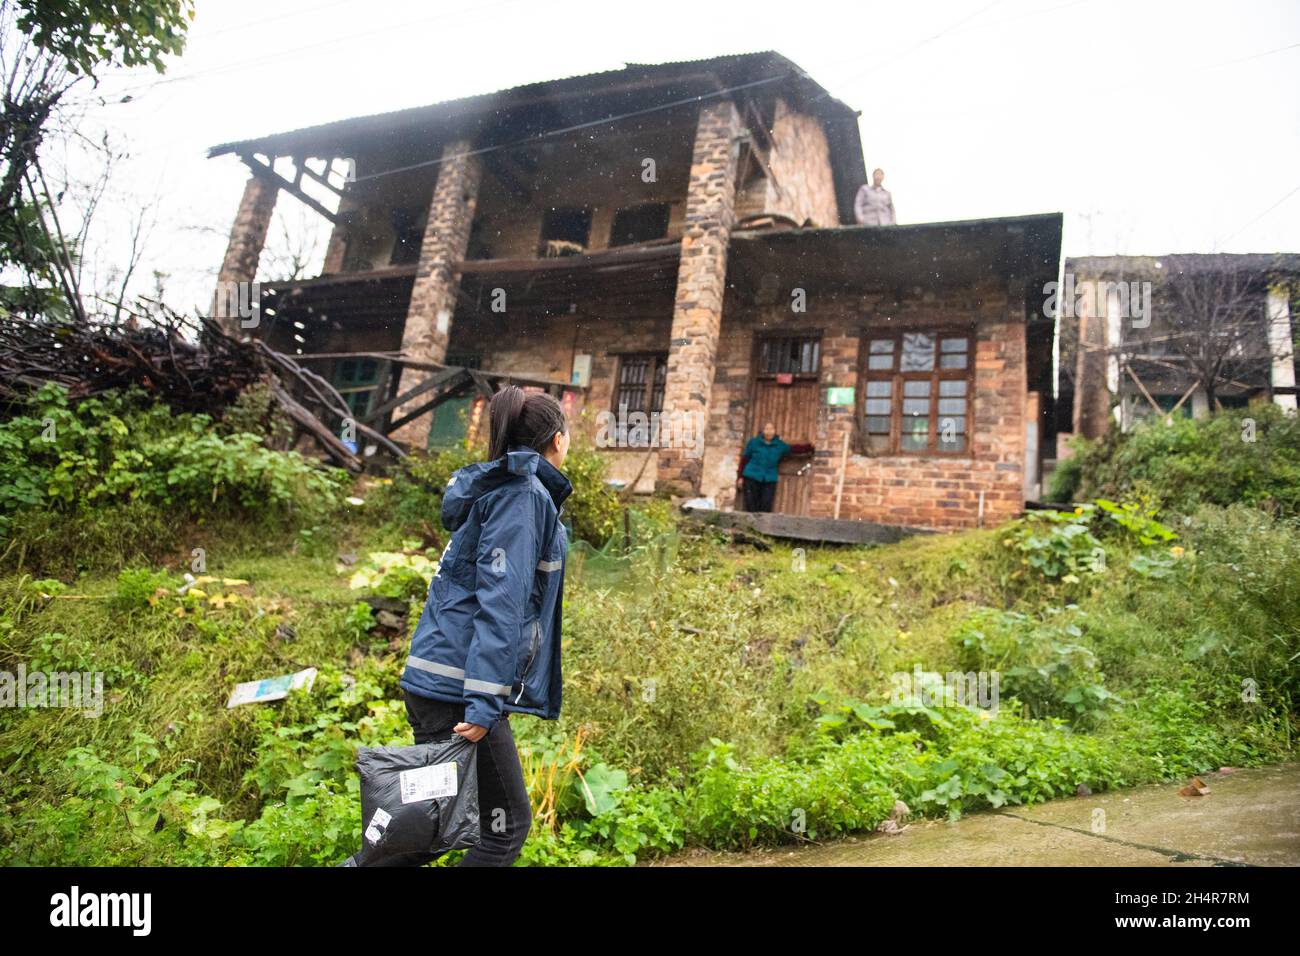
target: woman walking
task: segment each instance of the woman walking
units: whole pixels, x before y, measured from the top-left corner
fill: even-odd
[[[763,424],[762,433],[751,438],[744,448],[737,472],[737,485],[741,487],[745,512],[771,512],[774,504],[776,488],[779,476],[778,469],[779,462],[788,455],[799,457],[812,456],[815,447],[811,444],[790,444],[780,440],[774,423],[769,421]]]
[[[401,682],[417,745],[455,733],[477,743],[481,842],[467,851],[461,866],[509,866],[518,857],[531,825],[532,811],[509,721],[510,712],[557,719],[561,704],[560,634],[567,535],[559,515],[572,486],[560,470],[570,445],[567,424],[559,403],[551,396],[506,385],[489,401],[490,460],[460,468],[448,481],[442,505],[442,524],[452,534],[431,584]]]

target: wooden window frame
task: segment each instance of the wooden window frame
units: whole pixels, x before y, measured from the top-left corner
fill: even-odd
[[[625,364],[630,360],[647,360],[646,375],[642,392],[642,402],[650,407],[627,408],[628,415],[639,413],[646,415],[648,420],[654,415],[661,412],[664,395],[660,395],[660,408],[654,408],[655,379],[659,369],[663,367],[665,376],[664,393],[667,385],[666,376],[669,355],[667,351],[642,351],[622,353],[609,353],[617,359],[612,385],[610,402],[615,428],[613,439],[607,450],[621,450],[626,449],[644,451],[646,446],[625,444],[629,422],[620,417],[619,396],[622,389],[621,380]]]
[[[619,395],[622,387],[621,378],[625,363],[629,360],[648,360],[647,373],[643,390],[643,401],[650,407],[628,408],[628,413],[640,411],[648,415],[656,411],[662,411],[662,395],[659,409],[653,408],[654,381],[660,367],[665,368],[665,376],[668,362],[668,352],[643,351],[641,352],[614,353],[617,360],[611,393],[611,410],[616,416],[619,412]]]
[[[862,331],[859,361],[860,392],[856,405],[859,452],[870,457],[904,457],[946,460],[964,460],[973,458],[974,395],[974,367],[977,341],[975,327],[970,325],[937,323],[929,325],[885,330],[867,329]],[[938,444],[940,381],[962,381],[966,383],[964,449],[950,452],[942,451]],[[904,384],[908,381],[926,381],[930,383],[927,444],[925,449],[907,449],[902,447]],[[873,449],[866,425],[867,382],[886,381],[891,383],[891,403],[889,449]],[[899,371],[904,335],[929,334],[935,339],[934,366],[929,371]],[[963,337],[967,340],[966,367],[961,369],[944,369],[940,368],[943,339]],[[892,367],[888,370],[870,370],[870,342],[891,339],[894,345]]]
[[[376,405],[376,399],[384,382],[386,369],[382,360],[359,356],[352,358],[335,360],[335,366],[331,379],[331,383],[350,410],[359,419],[364,420]],[[358,370],[368,363],[373,365],[375,369],[374,376],[363,381],[357,376],[345,381],[342,376],[343,369],[350,361]],[[354,407],[352,396],[364,396],[365,406],[360,410]]]

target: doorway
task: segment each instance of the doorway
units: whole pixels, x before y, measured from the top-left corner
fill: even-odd
[[[820,334],[802,334],[796,336],[762,337],[755,342],[755,371],[748,436],[759,434],[765,422],[773,422],[781,439],[789,444],[814,443],[820,398]],[[809,514],[812,483],[811,459],[786,457],[778,466],[778,481],[773,509],[777,513],[804,515]]]

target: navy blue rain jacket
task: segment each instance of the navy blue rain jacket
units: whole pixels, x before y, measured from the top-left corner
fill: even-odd
[[[465,721],[489,728],[504,712],[520,712],[554,720],[559,714],[562,696],[560,653],[563,581],[568,542],[560,511],[572,488],[567,478],[534,449],[515,445],[501,458],[460,468],[449,481],[443,498],[442,523],[453,534],[443,553],[415,631],[401,686],[416,695],[465,705]]]

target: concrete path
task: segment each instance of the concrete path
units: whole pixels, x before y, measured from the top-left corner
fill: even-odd
[[[1195,798],[1178,794],[1186,782],[1053,801],[1030,808],[1014,807],[968,815],[955,823],[924,821],[910,824],[898,834],[852,837],[818,846],[739,853],[696,851],[679,854],[659,865],[789,866],[1131,866],[1300,865],[1300,763],[1202,775],[1210,793]]]

